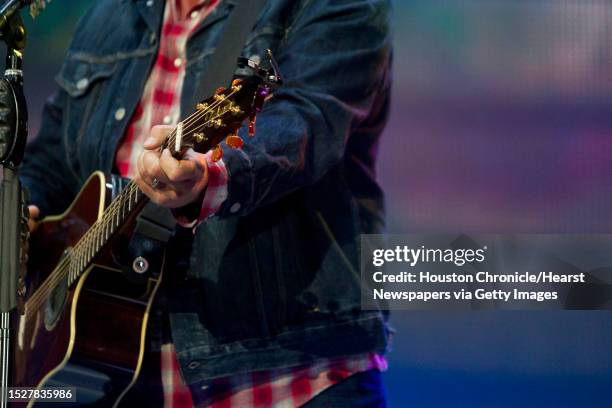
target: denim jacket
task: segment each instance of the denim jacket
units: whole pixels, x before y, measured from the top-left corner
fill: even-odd
[[[285,82],[258,117],[256,138],[248,139],[244,128],[239,133],[246,141],[242,150],[222,148],[229,175],[228,197],[216,215],[197,227],[185,274],[173,273],[180,265],[170,265],[165,278],[174,282],[167,295],[171,333],[184,376],[189,383],[243,372],[308,364],[322,358],[339,357],[369,351],[384,352],[387,346],[387,325],[381,313],[360,310],[359,234],[380,232],[383,227],[383,195],[375,180],[375,160],[379,136],[385,124],[389,105],[391,46],[388,0],[268,0],[241,53],[248,58],[264,57],[266,48],[273,49]],[[39,136],[28,147],[21,178],[44,215],[64,211],[90,173],[98,169],[108,174],[113,171],[114,155],[142,93],[158,49],[164,0],[99,0],[81,20],[57,78],[58,90],[45,105]],[[182,116],[190,114],[197,82],[205,79],[207,63],[222,35],[223,27],[237,0],[223,0],[192,36],[187,45],[187,64],[181,103]]]

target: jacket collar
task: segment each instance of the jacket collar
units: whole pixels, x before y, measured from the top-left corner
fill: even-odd
[[[150,30],[155,33],[158,33],[160,29],[164,11],[165,5],[165,0],[131,0],[135,2],[138,11]]]
[[[135,3],[138,10],[149,29],[154,32],[159,32],[163,18],[166,1],[176,1],[174,0],[131,0]],[[220,0],[220,4],[216,7],[214,11],[208,15],[197,30],[199,31],[226,17],[236,4],[238,0]]]

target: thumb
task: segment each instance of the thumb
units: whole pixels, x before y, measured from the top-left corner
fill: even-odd
[[[174,128],[173,126],[161,125],[156,125],[151,128],[151,132],[149,137],[145,141],[143,147],[148,150],[154,150],[160,147],[167,138]]]
[[[29,217],[32,219],[36,219],[40,215],[40,211],[38,207],[35,205],[29,205],[28,207],[29,213]]]
[[[35,230],[38,222],[34,221],[39,217],[40,213],[40,211],[38,207],[34,205],[30,205],[28,206],[29,214],[28,227],[30,231],[31,232]]]

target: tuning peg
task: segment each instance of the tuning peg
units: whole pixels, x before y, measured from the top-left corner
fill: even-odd
[[[213,162],[218,162],[223,157],[223,153],[222,149],[220,145],[218,145],[213,149],[212,154],[212,156],[211,157]]]
[[[242,138],[235,134],[226,137],[225,142],[228,147],[235,149],[239,149],[243,146],[244,142]]]
[[[207,138],[204,133],[200,132],[195,132],[197,133],[193,133],[193,138],[197,141],[195,142],[200,143],[206,140],[207,140]]]
[[[249,137],[251,137],[255,136],[256,130],[256,116],[252,115],[250,118],[249,124],[248,127],[248,133]]]

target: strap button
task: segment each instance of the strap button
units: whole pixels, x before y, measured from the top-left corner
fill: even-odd
[[[132,265],[133,271],[139,274],[145,273],[148,269],[149,268],[149,264],[147,260],[141,256],[136,257],[134,260]]]

